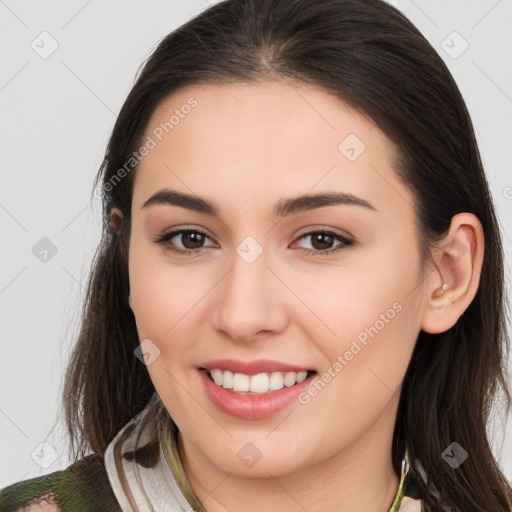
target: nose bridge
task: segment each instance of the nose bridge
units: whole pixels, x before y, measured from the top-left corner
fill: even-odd
[[[236,339],[247,339],[261,331],[273,331],[281,328],[284,320],[284,312],[280,300],[279,281],[267,267],[271,264],[268,251],[252,237],[246,237],[236,248],[232,260],[232,267],[223,279],[219,300],[217,306],[216,327],[224,331]]]

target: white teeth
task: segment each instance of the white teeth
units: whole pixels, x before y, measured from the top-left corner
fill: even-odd
[[[286,387],[290,387],[294,385],[296,382],[296,378],[297,374],[294,372],[289,372],[285,375],[284,380],[284,384]]]
[[[250,383],[250,377],[247,375],[239,373],[235,373],[233,377],[233,384],[232,386],[234,391],[239,392],[245,392],[249,391]]]
[[[305,380],[307,376],[308,371],[297,372],[297,383],[299,383]]]
[[[217,385],[222,385],[223,388],[229,389],[233,388],[233,373],[229,371],[222,372],[222,370],[219,370],[221,378],[221,383]]]
[[[222,371],[218,369],[215,369],[211,371],[211,375],[215,383],[220,386],[222,385],[223,379]]]
[[[220,386],[238,393],[251,394],[263,394],[282,389],[285,387],[290,387],[305,380],[308,373],[307,371],[297,372],[281,372],[263,373],[252,375],[248,375],[240,373],[233,373],[229,371],[223,371],[219,369],[211,369],[209,373],[216,385]]]
[[[284,386],[284,382],[283,375],[279,372],[275,372],[273,373],[272,373],[270,378],[269,389],[273,391],[276,390],[282,389]]]
[[[257,393],[266,393],[269,389],[269,376],[265,373],[255,375],[251,376],[250,380],[249,391]]]

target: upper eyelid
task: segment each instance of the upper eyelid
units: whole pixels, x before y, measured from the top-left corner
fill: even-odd
[[[318,232],[331,232],[337,235],[343,236],[347,238],[353,238],[353,235],[347,231],[320,224],[314,225],[301,228],[298,233],[294,235],[296,237]],[[166,236],[170,234],[176,234],[180,233],[184,231],[196,231],[202,233],[210,238],[215,239],[216,238],[208,234],[208,230],[206,228],[193,226],[186,226],[173,229],[167,232],[163,231],[162,235],[158,236]]]
[[[338,233],[335,229],[325,226],[318,227],[312,227],[304,228],[304,231],[300,232],[294,236],[293,244],[302,239],[317,233],[329,234],[354,243],[354,237],[347,233]],[[165,239],[168,241],[176,236],[184,234],[188,232],[196,232],[202,234],[213,242],[218,244],[214,237],[210,236],[203,228],[189,227],[184,227],[182,228],[174,229],[157,237],[157,240],[161,239]],[[210,246],[197,248],[194,252],[198,252]]]
[[[320,232],[325,232],[334,234],[341,237],[353,239],[354,237],[349,232],[326,226],[319,225],[318,227],[316,226],[304,228],[304,231],[299,231],[299,233],[295,235],[296,238],[315,233]]]
[[[157,236],[155,241],[162,240],[170,241],[173,238],[190,232],[197,233],[201,234],[212,241],[212,242],[217,243],[214,238],[207,233],[207,232],[197,228],[187,228],[183,228],[175,229]],[[201,250],[202,248],[198,249]]]

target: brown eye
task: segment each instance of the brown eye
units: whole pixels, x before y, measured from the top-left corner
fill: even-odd
[[[205,246],[203,245],[205,240],[210,238],[206,234],[198,230],[187,229],[185,230],[181,230],[173,231],[160,237],[155,240],[155,243],[162,245],[168,250],[180,254],[187,254],[200,253]],[[182,250],[176,243],[181,240]],[[176,242],[171,240],[176,239]]]
[[[182,238],[181,239],[184,246],[188,249],[195,249],[200,248],[204,241],[205,236],[201,233],[195,232],[189,231],[191,232],[185,232],[181,233]]]
[[[333,236],[323,233],[316,233],[313,235],[311,235],[311,243],[314,249],[321,250],[325,250],[330,248],[335,239]]]
[[[300,240],[311,238],[311,249],[302,249],[309,255],[325,255],[348,247],[354,244],[354,241],[343,236],[329,231],[315,231],[304,234],[298,239]],[[337,240],[339,244],[332,247],[332,244],[336,242]]]

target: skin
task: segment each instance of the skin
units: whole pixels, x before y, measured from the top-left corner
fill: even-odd
[[[326,92],[299,83],[269,82],[262,84],[216,84],[186,87],[168,98],[153,113],[146,136],[193,95],[199,103],[139,164],[134,183],[129,255],[130,301],[141,340],[149,338],[161,352],[147,368],[158,393],[180,430],[179,451],[191,488],[209,512],[227,511],[388,511],[400,483],[391,463],[391,443],[402,382],[420,329],[433,333],[448,330],[468,306],[476,293],[483,255],[483,232],[477,217],[465,212],[454,217],[448,235],[432,252],[438,268],[421,266],[411,190],[397,178],[392,166],[393,144],[377,126]],[[307,405],[297,402],[269,418],[257,420],[239,419],[219,411],[206,395],[195,368],[208,359],[228,357],[245,360],[268,358],[317,369],[320,376],[347,350],[358,334],[374,324],[396,302],[402,308]],[[323,191],[348,192],[373,204],[375,211],[358,205],[332,205],[280,218],[272,216],[273,205],[280,199]],[[193,194],[217,203],[221,219],[171,205],[140,206],[163,187]],[[196,228],[207,233],[201,254],[179,256],[154,241],[158,236],[182,228]],[[305,234],[324,229],[350,238],[356,243],[327,255],[320,253],[341,244],[336,238],[321,245]],[[355,161],[349,161],[337,148],[348,134],[355,134],[367,147]],[[235,250],[248,235],[254,238],[264,251],[253,263],[247,263]],[[249,441],[262,453],[261,459],[249,469],[238,459],[237,452]],[[172,239],[176,247],[194,249],[193,241],[179,234]],[[122,213],[114,208],[110,219],[115,229],[122,229]],[[448,291],[440,291],[444,281]]]

